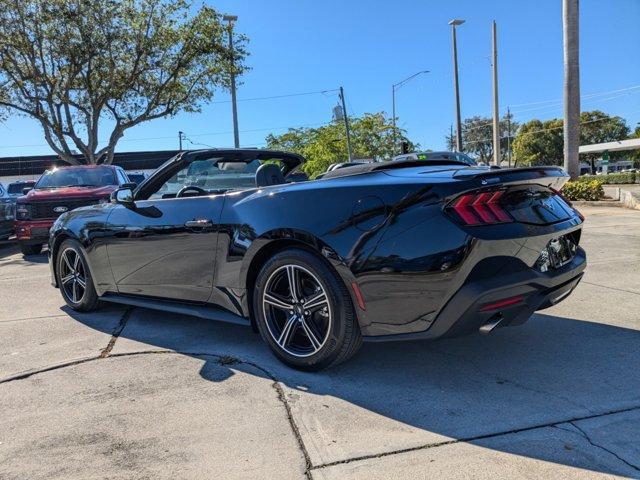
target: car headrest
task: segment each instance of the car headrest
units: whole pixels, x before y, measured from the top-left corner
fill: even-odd
[[[258,187],[263,187],[281,184],[285,183],[284,177],[278,165],[271,163],[262,165],[257,169],[255,177],[256,185]]]

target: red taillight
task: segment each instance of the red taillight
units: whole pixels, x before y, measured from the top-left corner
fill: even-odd
[[[492,224],[512,222],[513,220],[509,214],[504,210],[499,201],[504,194],[503,190],[489,192],[464,194],[452,203],[452,207],[465,225],[477,225]]]
[[[492,311],[511,306],[519,304],[523,302],[524,297],[520,295],[500,300],[492,303],[486,304],[480,308],[480,312],[485,312]]]

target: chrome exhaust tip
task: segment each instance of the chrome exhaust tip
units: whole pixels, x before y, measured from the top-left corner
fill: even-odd
[[[480,333],[485,335],[490,333],[501,323],[504,318],[501,313],[496,313],[486,322],[480,326],[479,331]]]

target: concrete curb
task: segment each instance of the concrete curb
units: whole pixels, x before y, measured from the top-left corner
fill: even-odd
[[[594,206],[619,207],[640,210],[640,192],[634,192],[619,186],[603,185],[606,196],[611,198],[613,200],[589,201],[572,201],[572,204],[576,206]]]
[[[624,207],[632,209],[640,210],[640,194],[626,190],[621,188],[620,191],[620,201]]]

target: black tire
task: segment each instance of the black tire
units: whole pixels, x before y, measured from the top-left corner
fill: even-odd
[[[19,246],[22,254],[26,256],[29,255],[35,255],[41,253],[43,246],[42,244],[34,244],[20,243]]]
[[[255,283],[253,299],[253,309],[257,325],[261,336],[280,360],[293,368],[309,371],[315,371],[334,366],[344,362],[356,353],[361,346],[362,338],[353,305],[347,289],[337,274],[325,261],[309,251],[293,248],[279,252],[272,257],[262,266]],[[290,281],[288,276],[290,269],[298,274],[301,300],[296,303],[291,296]],[[279,287],[285,282],[289,294],[278,295],[277,300],[284,299],[284,304],[276,306],[271,302],[275,293],[274,286]],[[287,304],[292,304],[297,310],[288,311]],[[305,298],[308,306],[314,304],[308,312],[304,305]],[[284,337],[284,347],[277,342]],[[291,343],[287,345],[287,336],[291,337]],[[321,301],[323,292],[327,301]],[[316,282],[320,286],[313,291]],[[316,334],[308,334],[310,328]],[[313,343],[311,337],[318,341]]]
[[[63,242],[58,249],[55,260],[56,264],[56,277],[57,283],[63,298],[69,307],[77,311],[84,312],[94,311],[100,307],[100,303],[86,260],[84,253],[79,243],[74,240],[68,239]],[[74,275],[70,270],[77,273],[71,281],[68,277]],[[84,281],[84,287],[81,286],[80,279]],[[70,282],[74,285],[70,287]],[[77,255],[77,264],[75,261]],[[65,262],[65,255],[67,259]]]

